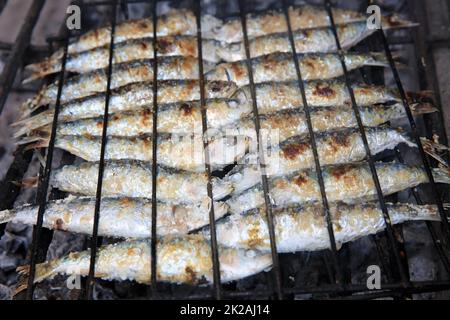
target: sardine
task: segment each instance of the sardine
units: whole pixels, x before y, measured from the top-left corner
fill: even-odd
[[[276,82],[285,81],[292,81],[298,79],[292,54],[288,53],[273,53],[271,54],[251,59],[254,83],[259,83],[272,81]],[[298,54],[297,58],[303,80],[322,80],[334,78],[342,76],[343,72],[340,57],[334,53],[322,54],[318,52],[313,54]],[[239,86],[249,85],[249,81],[246,61],[236,61],[238,62],[224,63],[220,64],[205,75],[206,79],[213,80],[233,81]],[[376,66],[387,67],[388,63],[383,53],[370,53],[366,54],[350,53],[344,55],[346,66],[349,71],[366,66]]]
[[[144,82],[134,83],[111,90],[109,105],[109,112],[114,113],[122,111],[134,111],[142,109],[146,106],[152,105],[153,97],[152,82]],[[157,100],[159,104],[164,104],[200,100],[200,92],[199,81],[195,80],[163,80],[158,82]],[[80,119],[103,116],[105,105],[105,93],[98,93],[86,97],[70,101],[60,106],[60,116],[63,118],[68,116],[72,119]],[[209,81],[205,83],[205,99],[224,98],[230,98],[236,91],[236,85],[231,82]],[[39,107],[32,103],[27,107],[22,110],[22,119],[13,125],[21,127],[35,120],[32,118],[26,118],[27,115]],[[52,109],[55,106],[50,105]]]
[[[158,37],[181,35],[186,35],[197,36],[197,29],[196,18],[193,11],[182,9],[173,10],[166,14],[158,17],[156,33]],[[117,24],[115,29],[114,40],[114,45],[131,39],[137,39],[153,37],[153,25],[152,18],[148,17],[143,19],[123,21]],[[68,50],[69,54],[82,52],[106,45],[109,45],[111,38],[111,27],[109,25],[91,30],[82,35],[74,42],[69,45]],[[211,31],[216,28],[222,25],[222,21],[210,15],[202,15],[202,37],[205,39],[213,38]],[[53,54],[52,58],[62,57],[63,51],[59,50]]]
[[[160,241],[157,245],[157,280],[166,282],[194,284],[205,284],[213,282],[213,275],[210,242],[198,234],[181,237],[171,237]],[[149,285],[151,277],[151,265],[150,242],[146,240],[136,240],[134,241],[125,241],[101,247],[98,251],[95,272],[95,277],[107,280],[132,280]],[[224,283],[244,278],[258,273],[270,268],[272,263],[271,255],[252,250],[242,250],[220,247],[219,256],[221,279]],[[87,276],[89,271],[90,251],[74,252],[64,257],[36,265],[35,283],[52,278],[57,274],[78,275]],[[22,266],[18,268],[19,274],[28,275],[30,266]],[[26,276],[16,289],[16,293],[26,289]]]
[[[258,110],[260,114],[269,113],[289,109],[295,109],[303,106],[302,96],[297,81],[293,82],[272,82],[262,83],[255,85],[256,97]],[[340,80],[330,80],[328,81],[315,81],[305,82],[305,89],[308,106],[313,107],[326,107],[351,105],[351,100],[345,82]],[[379,86],[359,84],[352,85],[358,107],[367,106],[394,101],[401,102],[397,92],[384,86]],[[239,89],[236,93],[234,97],[242,104],[246,103],[251,104],[252,99],[249,85]]]
[[[157,143],[157,161],[159,165],[166,167],[195,172],[204,172],[205,168],[203,141],[203,134],[195,134],[193,135],[159,135]],[[125,159],[146,161],[151,162],[153,158],[152,146],[154,141],[149,137],[119,137],[109,136],[106,141],[105,160],[125,160]],[[222,169],[226,166],[240,160],[246,154],[248,147],[248,139],[233,139],[233,137],[216,137],[209,140],[206,150],[209,154],[209,162],[213,170],[218,170]],[[58,136],[55,141],[55,146],[71,153],[87,161],[99,161],[100,157],[101,137],[75,136]],[[48,138],[38,143],[32,147],[44,147],[48,146]]]
[[[326,167],[322,169],[324,183],[328,201],[333,202],[338,201],[353,202],[357,199],[375,199],[377,195],[370,169],[367,164],[354,164]],[[296,204],[319,201],[321,196],[316,174],[314,170],[306,170],[286,176],[269,179],[270,198],[275,206],[286,206]],[[385,196],[429,182],[425,170],[421,167],[410,166],[398,163],[376,163],[376,168],[382,190]],[[264,198],[260,184],[253,187],[254,183],[247,183],[236,176],[232,179],[237,182],[234,186],[236,195],[226,202],[230,207],[230,212],[239,213],[264,205]],[[433,172],[435,182],[450,184],[450,174],[448,170],[443,168],[435,168]],[[248,188],[248,190],[240,194],[237,193]],[[254,172],[260,172],[257,168]]]
[[[152,194],[152,175],[151,164],[139,161],[124,160],[120,161],[105,161],[102,189],[102,196],[145,197],[150,198]],[[206,173],[192,173],[181,171],[176,171],[168,169],[158,168],[157,179],[157,196],[160,201],[178,204],[189,204],[196,203],[208,200],[207,191],[207,177]],[[57,170],[52,172],[51,182],[52,186],[61,190],[69,192],[92,196],[96,195],[99,166],[97,162],[87,162],[77,165],[67,165]],[[232,191],[231,183],[223,181],[213,176],[212,181],[214,200],[222,199]]]
[[[308,205],[299,207],[273,208],[277,252],[315,251],[330,248],[330,241],[326,223],[321,205]],[[217,241],[220,245],[228,247],[254,249],[265,251],[270,251],[270,243],[265,208],[259,208],[246,213],[228,216],[216,224]],[[385,229],[385,224],[383,216],[378,203],[373,202],[361,204],[348,204],[340,203],[329,206],[336,243],[338,248],[344,243],[349,242],[368,235],[377,233]],[[414,220],[425,221],[440,221],[437,207],[432,205],[394,204],[386,203],[392,225]]]
[[[275,33],[288,32],[286,18],[284,12],[280,10],[270,10],[259,13],[251,13],[247,14],[247,34],[249,38],[253,38]],[[305,29],[324,27],[330,26],[330,22],[328,13],[324,7],[320,7],[308,5],[292,6],[288,8],[288,13],[291,25],[293,31]],[[236,17],[227,21],[220,27],[213,29],[215,39],[225,42],[238,42],[243,40],[241,20]],[[332,8],[335,25],[339,25],[357,22],[366,22],[367,18],[365,14],[356,11],[339,8]],[[415,24],[402,20],[396,15],[390,16],[382,16],[382,22],[383,28],[396,27],[402,27],[414,26]]]
[[[304,135],[309,133],[304,112],[298,109],[292,109],[269,114],[264,114],[260,115],[260,125],[262,132],[276,132],[279,141],[284,141],[292,137]],[[341,107],[315,107],[310,110],[312,124],[314,132],[321,132],[343,128],[356,128],[358,125],[353,110],[350,106],[343,106]],[[373,127],[378,126],[384,123],[406,117],[406,113],[404,107],[401,103],[396,103],[392,105],[377,105],[359,108],[363,126]],[[225,127],[221,130],[226,133],[233,133],[237,135],[244,135],[254,131],[254,118],[250,115],[245,117],[237,123]],[[417,115],[436,112],[438,110],[429,104],[424,103],[420,104],[409,105],[414,115]]]
[[[161,105],[158,108],[158,114],[157,129],[158,133],[170,133],[183,134],[198,133],[202,132],[202,119],[200,103],[197,101],[192,101]],[[118,112],[111,115],[108,120],[108,134],[114,136],[137,136],[147,134],[152,135],[153,127],[152,107],[145,106],[140,109],[133,111]],[[250,114],[252,110],[251,106],[248,104],[239,105],[236,100],[222,99],[206,100],[206,111],[208,128],[213,129],[219,128],[230,125],[245,116]],[[57,133],[63,135],[88,135],[101,136],[103,127],[103,117],[89,118],[84,120],[84,116],[77,113],[63,112],[59,117],[59,123],[57,129]],[[51,123],[53,119],[53,110],[49,110],[41,113],[27,120],[21,122],[21,126],[15,133],[15,137],[19,137],[24,134],[39,128],[38,136],[43,132],[49,134],[51,128],[47,125]],[[29,142],[33,135],[29,135],[24,141]],[[81,116],[82,119],[76,120]]]
[[[66,71],[81,73],[86,73],[98,69],[108,67],[109,59],[109,44],[104,46],[90,50],[68,55],[66,62]],[[115,44],[113,55],[113,64],[116,64],[145,59],[154,59],[153,38],[144,38],[142,39],[134,39]],[[169,56],[188,56],[198,58],[197,38],[194,36],[170,36],[168,37],[157,38],[157,54],[159,59]],[[23,84],[53,73],[61,72],[61,57],[50,57],[41,62],[26,66],[26,70],[30,72],[29,77],[23,81]],[[220,44],[213,40],[203,39],[202,56],[205,62],[214,63],[219,61],[216,51]],[[158,65],[162,61],[158,60]]]
[[[102,198],[101,202],[98,235],[102,236],[128,238],[151,238],[151,230],[152,204],[150,200],[142,198]],[[61,200],[50,201],[47,205],[43,222],[44,228],[80,233],[88,235],[92,234],[94,217],[95,198],[70,196]],[[211,204],[210,201],[191,205],[176,205],[157,202],[157,236],[182,235],[209,224],[209,209]],[[9,210],[0,211],[0,224],[10,222],[32,225],[36,223],[38,209],[38,205],[25,205]],[[227,205],[222,202],[214,202],[214,212],[217,220],[227,213]]]
[[[286,175],[293,173],[300,170],[315,168],[315,163],[309,137],[293,137],[277,145],[269,146],[264,151],[264,163],[266,174],[271,177]],[[355,129],[346,129],[344,130],[330,131],[317,134],[315,138],[320,165],[323,166],[337,164],[342,164],[360,161],[366,157],[366,154],[359,130]],[[261,174],[259,168],[258,154],[256,150],[252,150],[253,152],[245,155],[243,159],[239,161],[240,165],[235,167],[224,179],[231,180],[237,193],[246,189],[259,183]],[[386,150],[392,150],[398,145],[403,143],[411,147],[418,147],[406,134],[390,128],[382,127],[380,128],[365,128],[366,135],[372,154],[376,154]]]
[[[107,78],[108,70],[105,68],[78,75],[77,75],[66,80],[62,90],[61,103],[66,103],[70,101],[98,93],[105,92],[107,87]],[[114,65],[112,71],[110,88],[113,89],[121,87],[131,83],[149,81],[153,81],[153,68],[154,60],[150,59],[136,61],[123,63]],[[171,80],[198,79],[199,75],[198,70],[198,59],[191,57],[178,57],[167,57],[158,59],[158,80]],[[58,81],[48,86],[43,87],[32,100],[34,105],[38,106],[55,103],[58,91]],[[210,70],[213,68],[213,64],[204,62],[204,70]]]

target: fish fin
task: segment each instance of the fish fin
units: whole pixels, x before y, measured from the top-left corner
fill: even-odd
[[[391,14],[393,15],[383,16],[381,20],[383,29],[394,29],[409,28],[413,28],[419,26],[419,23],[417,23],[400,18],[401,17],[395,14]]]
[[[420,137],[425,152],[436,160],[443,165],[447,167],[449,166],[447,162],[443,159],[439,153],[443,151],[450,151],[450,148],[444,145],[440,144],[436,141],[433,141],[424,137]]]
[[[25,71],[30,73],[30,75],[22,81],[22,84],[26,84],[38,79],[46,76],[60,71],[60,63],[59,59],[48,58],[40,62],[26,66]]]
[[[60,260],[58,259],[47,262],[41,263],[36,265],[35,275],[34,279],[34,283],[37,283],[49,278],[51,278],[56,275],[55,268]],[[23,266],[19,266],[16,270],[21,277],[21,278],[18,282],[13,295],[14,296],[24,290],[28,288],[28,281],[30,270],[30,265],[24,265]]]
[[[8,222],[12,220],[14,216],[14,211],[12,210],[2,210],[4,211],[0,211],[0,224],[3,224]]]
[[[369,54],[370,58],[368,60],[366,64],[368,66],[372,66],[387,67],[385,68],[389,67],[389,63],[386,56],[384,52],[372,52],[370,53]]]
[[[32,150],[36,149],[45,148],[49,146],[49,141],[48,139],[40,138],[42,139],[37,138],[40,139],[24,148],[24,151]]]
[[[425,103],[427,102],[421,103],[417,102],[419,103],[413,103],[409,106],[411,110],[414,115],[418,115],[432,113],[440,111],[430,103]]]
[[[450,184],[450,168],[446,167],[440,164],[438,168],[433,168],[433,176],[435,180],[437,183]]]
[[[35,116],[15,122],[11,126],[18,129],[13,134],[13,138],[18,138],[26,134],[29,134],[35,131],[45,132],[50,133],[50,123],[52,122],[54,114],[53,110],[48,110]]]

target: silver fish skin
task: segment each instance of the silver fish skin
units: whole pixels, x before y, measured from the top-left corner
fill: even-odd
[[[128,160],[105,162],[103,182],[102,187],[102,196],[121,197],[140,197],[149,198],[152,194],[152,174],[151,165],[145,162]],[[182,171],[175,171],[168,169],[158,168],[157,179],[157,196],[159,201],[176,204],[191,204],[209,200],[207,193],[207,177],[206,173],[193,173]],[[86,162],[78,165],[67,165],[53,172],[51,180],[52,186],[64,191],[90,196],[95,196],[97,187],[97,179],[99,170],[99,166],[97,162]],[[232,187],[230,183],[217,178],[212,178],[214,200],[219,200],[231,193]]]
[[[273,113],[260,115],[260,128],[266,132],[276,132],[279,141],[284,141],[292,137],[304,135],[309,133],[304,112],[300,109],[293,109]],[[345,128],[355,128],[359,126],[351,106],[342,106],[340,107],[315,107],[310,110],[312,124],[314,132],[321,132]],[[375,127],[387,122],[407,117],[404,107],[401,103],[396,103],[392,105],[377,105],[359,108],[363,126]],[[254,120],[252,116],[246,116],[237,123],[222,128],[222,132],[238,135],[244,135],[255,131],[254,126]],[[414,115],[432,113],[438,111],[434,107],[428,104],[417,104],[410,107]]]
[[[259,114],[265,114],[290,109],[296,109],[303,106],[303,102],[297,81],[293,82],[268,82],[255,85],[257,103]],[[326,107],[351,105],[351,100],[345,82],[340,80],[329,80],[327,81],[313,81],[305,82],[305,90],[308,106],[313,107]],[[384,86],[379,86],[359,84],[352,85],[357,105],[361,107],[390,102],[401,102],[397,92]],[[251,94],[249,85],[239,89],[233,97],[243,104],[247,103],[252,104]]]
[[[197,30],[196,17],[192,11],[183,9],[173,10],[164,15],[158,17],[157,28],[157,37],[173,36],[178,35],[186,35],[197,36]],[[153,37],[153,23],[151,18],[146,17],[141,19],[124,21],[117,24],[115,29],[114,40],[114,44],[116,45],[127,40]],[[78,40],[69,45],[68,50],[69,54],[82,52],[106,45],[110,44],[111,34],[111,27],[109,25],[91,30],[79,37]],[[215,28],[219,27],[223,22],[210,15],[202,15],[202,35],[204,39],[208,39],[213,38],[211,32]],[[58,57],[62,57],[63,52],[60,50],[53,54],[53,58]]]
[[[68,55],[65,67],[67,71],[78,73],[86,73],[94,70],[108,67],[109,57],[109,44],[104,46],[81,52]],[[138,60],[154,58],[153,42],[153,38],[144,38],[142,39],[133,39],[123,42],[115,44],[113,55],[113,65]],[[166,37],[157,38],[157,45],[158,57],[179,56],[193,57],[197,58],[197,38],[194,36],[170,36]],[[31,72],[29,77],[22,82],[27,83],[33,80],[61,71],[61,57],[50,57],[38,63],[26,66],[26,70]],[[218,41],[203,39],[202,55],[205,62],[212,63],[217,63],[219,59],[216,53],[217,48],[221,45]]]
[[[123,111],[133,111],[140,110],[152,104],[153,98],[152,81],[129,84],[125,86],[117,88],[111,91],[109,106],[109,113],[115,113]],[[159,104],[165,104],[200,100],[199,80],[163,80],[158,82],[158,87],[157,100]],[[105,101],[105,93],[98,93],[93,95],[71,101],[60,106],[59,119],[85,119],[104,115]],[[237,88],[235,84],[231,82],[209,81],[205,83],[205,99],[229,98],[236,92]],[[22,119],[13,124],[16,127],[23,127],[15,136],[19,136],[25,132],[37,121],[41,124],[42,119],[33,117],[28,119],[26,116],[37,108],[34,104],[30,108],[23,112]],[[48,119],[49,112],[43,116]],[[51,104],[50,111],[53,107]]]
[[[332,30],[328,27],[318,28],[299,30],[293,32],[294,42],[297,53],[330,52],[337,51],[336,42]],[[250,39],[249,44],[250,58],[254,58],[276,52],[292,52],[288,35],[287,33],[277,33]],[[366,21],[337,26],[337,32],[342,49],[346,50],[354,46],[375,32],[375,30],[369,30]],[[218,49],[217,53],[220,58],[227,62],[232,62],[247,59],[243,42],[237,42],[222,47]]]
[[[326,223],[321,205],[306,205],[298,207],[274,208],[273,211],[277,251],[281,253],[303,251],[314,251],[330,248],[330,241]],[[267,252],[271,250],[265,208],[259,208],[246,213],[228,216],[216,224],[217,242],[223,246],[237,248],[256,249]],[[362,237],[380,232],[386,228],[382,212],[377,202],[371,202],[362,204],[347,204],[341,203],[330,205],[330,212],[335,238],[338,248],[344,243],[352,241]],[[398,224],[410,221],[440,221],[437,207],[432,205],[396,204],[386,203],[392,224]],[[204,232],[209,235],[209,230]]]
[[[264,151],[264,158],[265,172],[268,177],[275,177],[290,174],[300,170],[315,168],[314,158],[309,138],[297,136],[282,142],[279,145],[269,146]],[[338,164],[344,164],[363,160],[366,156],[366,152],[358,129],[347,129],[343,130],[330,131],[317,134],[315,138],[320,165],[322,166]],[[224,177],[225,181],[231,181],[234,187],[234,192],[239,193],[261,182],[261,173],[259,169],[258,153],[255,146],[251,152],[244,156],[237,166]],[[411,147],[418,147],[406,134],[391,128],[382,127],[378,128],[365,128],[368,143],[372,154],[376,154],[386,150],[392,150],[398,145],[403,143]]]
[[[202,284],[212,283],[213,279],[211,251],[211,246],[208,240],[199,235],[190,235],[181,237],[169,237],[157,243],[157,277],[158,281],[175,283]],[[132,280],[149,285],[151,277],[151,265],[150,242],[146,240],[136,240],[134,241],[125,241],[100,247],[97,256],[95,277],[107,280]],[[244,278],[258,273],[270,268],[272,262],[270,254],[260,252],[253,250],[242,250],[219,247],[219,256],[221,279],[224,283]],[[35,283],[53,277],[57,274],[78,275],[87,275],[89,270],[90,250],[81,252],[74,252],[64,257],[37,265]],[[28,275],[29,266],[23,266],[18,268],[19,274]],[[26,280],[18,285],[16,292],[26,289]]]
[[[100,210],[99,227],[98,234],[102,236],[126,238],[151,238],[151,225],[152,205],[151,200],[140,198],[102,198]],[[93,229],[95,198],[70,196],[66,199],[49,201],[44,215],[43,226],[50,229],[61,230],[90,235]],[[157,236],[182,235],[209,224],[209,213],[210,201],[191,205],[176,205],[157,202]],[[0,223],[12,222],[33,225],[37,222],[38,205],[24,205],[10,210],[0,211]],[[214,209],[216,220],[227,214],[227,205],[222,202],[214,202]]]
[[[74,76],[65,81],[61,97],[61,103],[66,103],[70,101],[106,91],[108,70],[105,68]],[[153,81],[153,59],[145,59],[113,65],[111,77],[111,89],[119,88],[128,84],[132,83],[148,81]],[[167,57],[158,59],[158,80],[193,80],[198,79],[198,59],[191,57],[178,57]],[[37,94],[33,100],[35,105],[38,106],[55,103],[58,91],[58,81],[46,87],[45,87]],[[213,64],[204,61],[204,69],[207,71],[213,69]]]
[[[375,199],[377,195],[370,169],[366,163],[325,167],[322,170],[325,188],[329,202],[343,201],[351,203],[358,199]],[[320,201],[321,195],[316,175],[314,170],[306,170],[286,176],[269,179],[269,193],[274,205],[279,206],[285,206]],[[398,163],[376,163],[376,169],[382,190],[385,196],[429,182],[425,170],[421,167],[410,166]],[[264,199],[261,186],[257,185],[240,194],[237,194],[227,201],[231,213],[240,213],[264,205]],[[436,182],[450,184],[450,175],[447,169],[438,168],[432,170]],[[244,187],[245,181],[239,184]]]
[[[158,164],[165,167],[195,172],[205,172],[205,151],[203,147],[203,135],[199,134],[194,135],[180,136],[164,135],[158,137],[157,144],[157,158]],[[121,137],[109,136],[106,141],[105,160],[126,160],[124,159],[147,161],[152,161],[153,155],[153,140],[149,137]],[[240,160],[246,153],[248,149],[248,141],[244,139],[233,139],[233,137],[217,137],[209,141],[206,150],[209,154],[209,163],[214,171],[222,169],[226,166]],[[99,161],[100,157],[101,141],[101,137],[71,136],[57,136],[55,143],[56,147],[67,151],[87,161]]]
[[[158,110],[157,133],[164,133],[185,134],[198,133],[202,133],[202,119],[200,102],[196,101],[187,101],[178,103],[159,105]],[[153,131],[153,126],[152,107],[146,106],[139,110],[133,111],[118,112],[111,115],[108,120],[108,135],[115,136],[129,136],[152,135]],[[207,124],[209,129],[216,129],[228,126],[234,127],[232,124],[252,112],[252,108],[249,104],[239,105],[236,100],[228,99],[208,99],[206,103]],[[68,114],[59,117],[59,123],[57,129],[58,135],[86,135],[101,136],[103,128],[103,117],[75,120],[79,117]],[[49,125],[53,119],[53,113],[51,109],[49,112],[43,112],[21,123],[22,127],[15,132],[15,137],[19,137],[26,133],[28,135],[23,139],[26,143],[33,136],[32,131],[38,129],[49,134],[50,130]]]
[[[251,63],[253,70],[253,77],[254,83],[292,81],[298,79],[292,53],[277,53],[279,52],[251,59]],[[323,79],[324,80],[339,77],[343,75],[342,67],[339,55],[335,53],[311,53],[309,54],[298,54],[297,57],[303,81]],[[239,86],[249,85],[249,81],[246,61],[239,61],[235,62],[225,63],[220,64],[210,71],[205,75],[206,79],[211,80],[233,81]],[[387,67],[388,63],[383,53],[370,53],[366,54],[350,53],[345,53],[344,60],[349,71],[360,68],[364,66],[376,66]]]
[[[288,32],[285,14],[282,10],[269,10],[261,13],[249,13],[246,15],[247,27],[247,34],[250,39],[275,33]],[[303,5],[299,6],[290,6],[288,9],[288,14],[291,25],[291,30],[296,31],[302,29],[318,28],[330,26],[330,22],[328,14],[324,7],[308,5]],[[239,18],[234,18],[225,22],[220,27],[213,29],[215,39],[225,42],[238,42],[243,40],[242,24]],[[359,12],[340,8],[332,8],[334,21],[336,25],[347,24],[357,22],[367,22],[367,16]],[[406,27],[414,25],[410,22],[402,20],[395,16],[383,16],[381,20],[384,29],[403,26]]]

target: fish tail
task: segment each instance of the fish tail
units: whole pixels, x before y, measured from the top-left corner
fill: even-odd
[[[17,128],[13,135],[14,138],[18,138],[33,131],[38,129],[43,132],[50,132],[50,128],[48,125],[52,122],[54,114],[53,110],[47,110],[35,116],[28,118],[20,120],[12,124],[11,126]]]
[[[412,112],[414,115],[418,115],[432,113],[440,111],[433,105],[434,104],[423,102],[425,103],[421,103],[417,102],[419,103],[414,103],[410,104],[410,108]]]
[[[8,222],[12,220],[13,219],[15,214],[13,210],[2,210],[4,211],[0,211],[0,224],[3,224]]]
[[[51,261],[42,263],[36,265],[35,275],[34,279],[34,283],[37,283],[49,278],[51,278],[56,275],[55,269],[58,264],[59,259]],[[28,288],[28,282],[30,271],[30,265],[24,265],[23,266],[19,266],[16,270],[21,277],[14,291],[13,296]]]
[[[411,28],[419,26],[419,24],[408,20],[403,19],[399,16],[395,14],[394,14],[382,17],[381,21],[382,23],[382,27],[385,29],[394,29]]]
[[[374,66],[385,67],[389,67],[389,63],[386,56],[384,52],[371,52],[370,54],[369,52],[369,57],[366,62],[365,64],[368,66]]]
[[[416,143],[412,141],[411,137],[401,128],[397,128],[396,130],[401,138],[403,143],[407,144],[408,146],[413,148],[417,148],[417,144]]]
[[[59,72],[61,68],[59,59],[48,58],[38,63],[32,64],[25,67],[25,71],[29,72],[31,74],[21,82],[24,84],[29,83],[33,81],[51,74]]]
[[[440,183],[446,184],[450,184],[450,168],[440,165],[438,168],[433,168],[433,175],[435,182]]]
[[[450,149],[448,147],[431,140],[424,137],[421,137],[421,141],[423,146],[424,151],[440,163],[446,167],[448,167],[448,163],[441,157],[440,153],[443,151],[449,151]]]

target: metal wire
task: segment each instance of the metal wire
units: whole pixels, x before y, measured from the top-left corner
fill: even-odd
[[[409,277],[406,273],[402,264],[398,248],[393,234],[392,225],[385,203],[383,194],[369,145],[368,144],[367,138],[359,110],[349,78],[348,72],[345,61],[332,11],[332,6],[330,0],[325,0],[324,5],[328,14],[330,24],[335,40],[344,75],[346,86],[349,93],[353,109],[358,125],[359,130],[364,146],[366,154],[366,158],[369,165],[373,180],[376,190],[378,199],[383,215],[389,242],[392,248],[396,262],[403,284],[407,286],[409,281]]]
[[[216,230],[212,185],[211,176],[210,156],[207,142],[208,143],[206,134],[208,129],[206,108],[205,91],[205,82],[203,68],[202,38],[201,19],[201,0],[194,1],[194,10],[196,18],[197,30],[198,65],[199,73],[199,84],[201,108],[202,122],[203,143],[205,164],[205,171],[207,175],[207,194],[212,203],[210,207],[209,214],[211,245],[213,268],[213,281],[214,297],[217,299],[221,299],[221,287],[220,266],[218,248]]]
[[[239,8],[242,27],[244,44],[246,56],[245,60],[249,79],[253,110],[253,116],[256,133],[258,152],[260,164],[261,175],[264,197],[267,219],[270,241],[271,252],[273,265],[273,270],[275,281],[275,291],[278,299],[283,299],[282,280],[281,272],[277,250],[273,215],[272,210],[272,206],[269,195],[269,190],[264,158],[264,152],[261,146],[262,137],[260,131],[260,121],[257,103],[257,98],[253,75],[247,30],[246,11],[242,0],[238,0],[239,4]]]
[[[320,163],[315,136],[310,113],[310,109],[307,101],[306,94],[301,71],[300,68],[295,44],[289,15],[286,0],[282,0],[283,10],[288,30],[288,35],[292,51],[292,55],[297,75],[298,85],[302,96],[303,108],[305,115],[309,136],[311,148],[313,153],[317,177],[319,184],[322,201],[323,213],[327,226],[332,254],[332,260],[334,269],[336,274],[335,279],[338,284],[343,284],[343,271],[340,264],[333,228],[329,205],[326,193],[323,177],[322,169]]]
[[[94,222],[91,241],[90,244],[90,259],[89,272],[86,285],[86,298],[91,300],[93,291],[96,259],[98,242],[98,229],[102,196],[102,189],[103,177],[105,162],[105,155],[107,139],[107,130],[109,114],[109,104],[111,92],[111,81],[113,62],[115,29],[116,25],[117,7],[118,1],[114,0],[112,7],[111,27],[109,51],[109,58],[107,72],[107,83],[105,97],[105,103],[103,123],[102,133],[102,137],[100,153],[99,170],[97,183],[96,198],[94,213]]]

